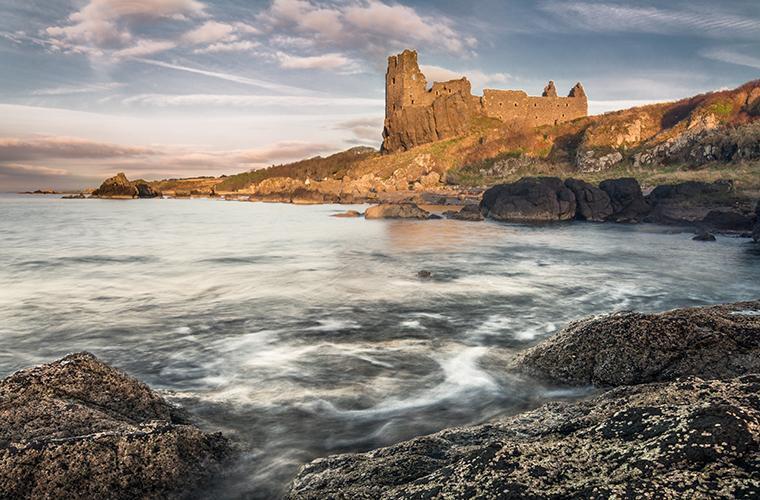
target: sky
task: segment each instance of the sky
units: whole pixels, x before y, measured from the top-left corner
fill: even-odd
[[[153,179],[236,173],[363,145],[379,146],[384,112],[384,75],[387,57],[406,48],[416,49],[429,82],[468,75],[477,94],[484,88],[522,89],[538,95],[548,80],[555,80],[559,92],[567,92],[577,80],[583,83],[590,100],[590,112],[596,113],[736,86],[760,77],[760,0],[578,1],[544,0],[261,0],[1,0],[0,5],[0,192],[42,188],[73,189],[97,185],[105,178],[123,170],[131,178]]]

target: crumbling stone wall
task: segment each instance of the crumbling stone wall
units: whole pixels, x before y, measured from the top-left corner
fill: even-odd
[[[473,117],[480,115],[498,119],[505,122],[519,123],[527,127],[555,124],[586,116],[588,104],[586,95],[580,83],[575,86],[567,97],[558,97],[553,81],[549,83],[540,97],[529,96],[524,91],[485,89],[482,97],[473,96],[470,82],[465,78],[444,82],[435,82],[429,90],[426,79],[419,68],[416,51],[406,50],[400,54],[389,57],[386,78],[386,111],[382,151],[387,152],[406,150],[418,145],[467,133]]]

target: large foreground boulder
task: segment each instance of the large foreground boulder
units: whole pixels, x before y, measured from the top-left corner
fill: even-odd
[[[404,498],[557,498],[758,498],[760,397],[760,376],[751,375],[724,381],[705,381],[695,378],[674,382],[619,388],[591,400],[573,403],[553,403],[514,417],[473,427],[455,428],[363,454],[340,455],[317,460],[303,467],[291,485],[289,499],[349,498],[353,499]]]
[[[365,219],[428,219],[430,215],[428,212],[420,208],[416,204],[410,203],[405,203],[401,204],[386,204],[374,205],[368,208],[365,212]]]
[[[573,192],[567,188],[561,179],[554,177],[525,177],[514,183],[496,185],[485,192],[482,199],[480,207],[485,216],[496,220],[507,221],[548,221],[569,220],[575,218],[576,202]]]
[[[573,192],[576,200],[576,219],[598,222],[604,221],[614,213],[609,195],[601,189],[596,187],[589,183],[578,179],[566,179],[565,186]]]
[[[729,181],[719,181],[711,183],[692,181],[675,184],[658,185],[646,198],[652,209],[645,221],[664,224],[688,224],[699,223],[712,210],[735,206],[736,198],[733,182]]]
[[[574,322],[553,337],[530,349],[517,358],[514,366],[521,372],[547,382],[565,385],[581,385],[618,386],[670,380],[679,377],[693,375],[711,379],[733,377],[751,372],[760,373],[760,300],[726,305],[680,309],[657,314],[626,312]]]
[[[640,222],[644,219],[651,209],[650,205],[644,197],[640,186],[637,180],[633,178],[609,179],[601,182],[599,188],[607,193],[610,199],[613,211],[610,219],[617,222],[629,222],[633,223]]]
[[[208,485],[231,456],[231,450],[227,440],[219,434],[207,434],[190,424],[184,412],[168,403],[142,383],[106,365],[90,354],[78,353],[46,365],[18,372],[0,382],[0,498],[182,498]]]

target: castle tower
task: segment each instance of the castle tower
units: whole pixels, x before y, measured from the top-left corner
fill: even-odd
[[[391,117],[393,112],[410,106],[423,104],[427,91],[427,84],[424,74],[420,71],[417,60],[417,52],[407,49],[400,54],[388,57],[388,67],[386,75],[386,119]]]

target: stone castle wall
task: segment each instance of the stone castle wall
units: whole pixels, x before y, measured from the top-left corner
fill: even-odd
[[[482,97],[473,96],[470,82],[465,78],[444,82],[435,82],[429,90],[425,76],[419,69],[416,52],[406,50],[400,54],[389,57],[386,78],[386,110],[383,147],[384,152],[406,150],[418,145],[452,137],[466,133],[473,117],[480,115],[498,119],[504,122],[522,124],[527,127],[555,124],[586,116],[588,104],[582,85],[578,84],[571,90],[569,97],[558,97],[553,82],[549,83],[541,97],[528,96],[524,91],[485,89]]]

